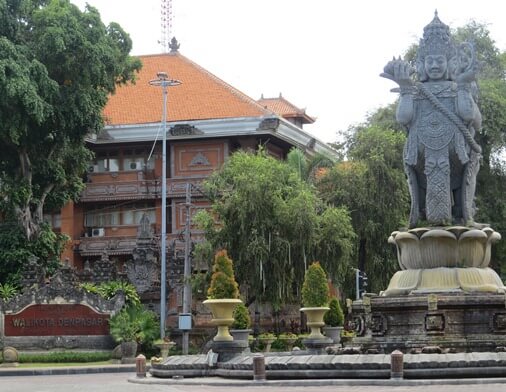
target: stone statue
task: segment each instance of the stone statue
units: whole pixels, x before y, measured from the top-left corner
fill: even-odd
[[[474,140],[474,134],[481,129],[481,115],[475,101],[476,95],[476,78],[477,66],[473,47],[468,42],[458,46],[452,40],[448,26],[441,22],[436,12],[434,18],[424,29],[423,37],[420,41],[415,69],[408,62],[395,58],[386,65],[381,75],[396,82],[400,87],[392,91],[401,92],[396,115],[397,121],[406,127],[408,134],[404,152],[404,165],[407,176],[411,198],[411,207],[409,225],[412,229],[421,221],[427,221],[428,225],[441,226],[452,224],[472,225],[475,210],[474,197],[481,149]]]
[[[436,12],[434,18],[424,29],[424,33],[419,45],[415,68],[405,61],[395,58],[385,66],[383,76],[396,82],[399,86],[400,97],[396,114],[398,122],[405,126],[408,133],[403,158],[411,196],[411,210],[408,230],[393,231],[388,241],[396,247],[400,270],[394,274],[387,289],[381,294],[387,296],[437,292],[481,292],[504,293],[506,288],[495,271],[489,267],[492,244],[500,239],[501,235],[485,224],[477,224],[473,221],[475,210],[474,199],[481,149],[473,138],[480,129],[482,118],[476,103],[477,87],[476,83],[477,63],[473,46],[467,42],[457,46],[452,40],[448,26],[441,22]]]
[[[151,238],[152,236],[152,232],[149,218],[147,214],[145,213],[144,212],[141,218],[140,223],[138,230],[138,235],[137,233],[138,238]]]

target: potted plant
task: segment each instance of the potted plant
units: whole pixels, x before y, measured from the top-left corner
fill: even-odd
[[[321,332],[321,327],[325,325],[323,318],[324,314],[330,309],[327,307],[329,300],[329,291],[326,274],[319,262],[315,262],[310,265],[305,274],[302,290],[302,298],[303,306],[300,310],[306,314],[307,318],[307,324],[310,328],[311,332],[307,339],[325,339],[325,336]]]
[[[333,343],[340,343],[341,332],[343,328],[344,319],[344,315],[340,304],[337,298],[333,297],[329,303],[329,310],[325,313],[324,317],[324,321],[326,325],[324,328],[325,335],[333,340]]]
[[[299,337],[295,334],[289,332],[287,333],[283,333],[279,335],[279,339],[285,344],[287,351],[292,351],[293,346],[297,340],[298,338]]]
[[[215,341],[232,341],[233,339],[229,332],[229,326],[234,322],[233,313],[234,308],[242,302],[239,298],[239,292],[238,285],[235,279],[232,260],[228,256],[226,250],[219,250],[216,254],[214,259],[210,286],[207,293],[209,298],[203,302],[211,311],[213,315],[212,324],[217,326],[218,330],[216,336],[212,339]]]
[[[230,332],[234,339],[234,341],[248,341],[249,335],[252,331],[250,328],[251,324],[251,319],[248,308],[243,303],[239,303],[235,308],[233,312],[233,316],[234,320],[231,326]]]
[[[270,352],[271,347],[272,343],[276,340],[276,336],[272,333],[266,332],[268,333],[261,333],[258,337],[259,341],[264,345],[264,351],[266,352]]]
[[[154,312],[146,310],[140,305],[131,305],[124,308],[109,320],[110,334],[116,342],[121,344],[121,363],[135,363],[135,357],[138,344],[149,343],[153,342],[157,336],[159,336],[157,317]]]
[[[153,345],[159,349],[160,349],[160,355],[162,359],[166,359],[169,355],[169,352],[172,347],[176,345],[176,343],[170,340],[171,339],[167,336],[162,339],[158,339],[154,341]]]

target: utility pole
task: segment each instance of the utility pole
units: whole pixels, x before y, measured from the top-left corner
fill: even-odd
[[[161,207],[162,211],[160,255],[161,259],[161,275],[160,280],[161,284],[160,293],[160,335],[162,339],[165,337],[166,305],[166,200],[167,196],[166,181],[167,177],[166,170],[166,137],[167,109],[168,87],[176,86],[181,84],[181,81],[169,79],[166,72],[157,72],[157,79],[154,79],[149,82],[150,85],[158,87],[162,87],[163,97],[162,134],[163,132],[162,145],[162,194]]]
[[[192,270],[190,254],[191,250],[191,191],[192,187],[191,183],[186,183],[186,192],[185,209],[186,215],[184,239],[184,270],[183,303],[183,314],[189,315],[190,321],[190,329],[191,327],[191,313],[192,297],[191,282]],[[188,355],[189,337],[189,329],[184,329],[182,339],[182,351],[184,355]]]

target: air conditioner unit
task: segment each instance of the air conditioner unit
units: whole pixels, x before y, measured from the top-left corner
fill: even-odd
[[[141,162],[131,162],[130,165],[130,169],[133,170],[141,170],[142,168]]]
[[[105,236],[105,229],[103,228],[95,228],[93,229],[92,230],[92,237],[101,237]]]
[[[89,173],[98,172],[98,165],[90,165],[87,170]]]

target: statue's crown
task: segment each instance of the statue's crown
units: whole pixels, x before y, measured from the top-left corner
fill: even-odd
[[[450,58],[455,47],[451,38],[449,26],[443,23],[439,18],[436,10],[433,20],[428,25],[424,27],[423,39],[420,40],[418,57],[424,57],[427,55],[436,55],[443,54]]]

